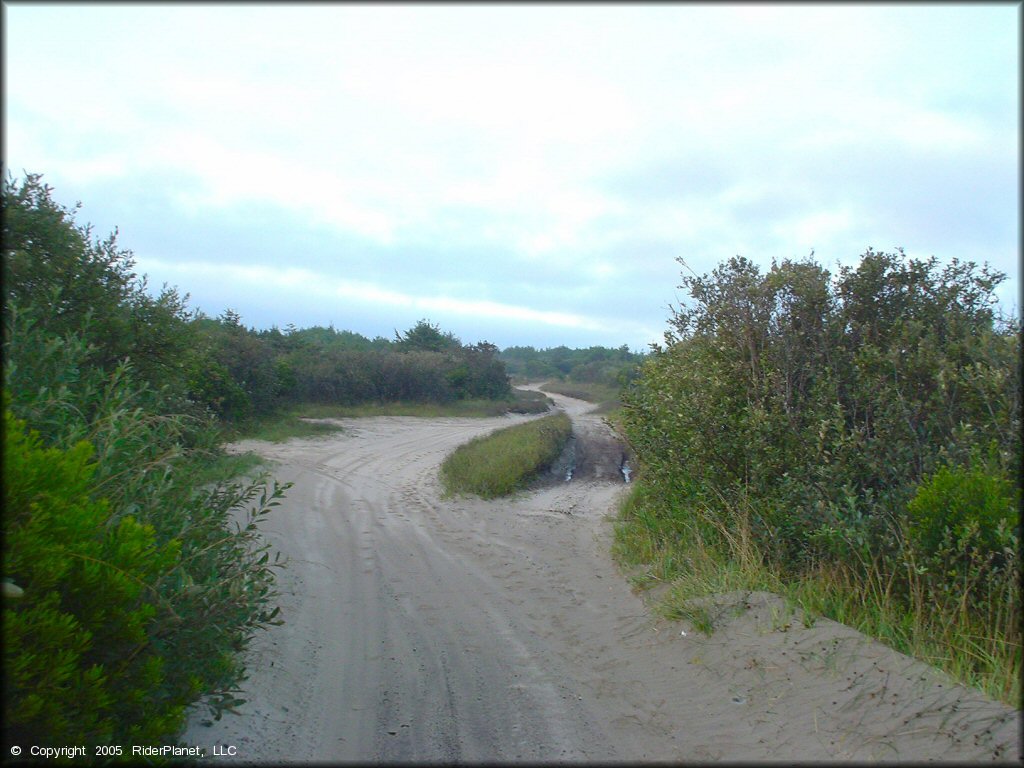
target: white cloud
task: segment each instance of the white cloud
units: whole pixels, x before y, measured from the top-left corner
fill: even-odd
[[[821,259],[854,255],[866,245],[961,249],[954,255],[997,254],[996,267],[1016,275],[1019,194],[1011,174],[993,174],[993,167],[1019,168],[1018,8],[994,6],[394,6],[14,5],[5,8],[7,163],[72,183],[87,206],[103,208],[107,200],[89,190],[134,190],[168,178],[165,232],[216,219],[216,211],[238,223],[246,209],[285,212],[292,231],[266,229],[266,251],[301,270],[263,275],[273,287],[324,302],[372,297],[384,306],[485,315],[499,322],[616,330],[631,322],[656,326],[673,285],[657,262],[685,253],[701,271],[738,252],[763,261],[816,248]],[[652,297],[643,320],[615,307],[616,291]],[[248,257],[235,234],[216,239],[223,257],[238,264]],[[373,282],[400,273],[409,260],[422,284],[412,287]],[[504,289],[510,275],[524,284],[546,280],[521,301]],[[179,281],[187,292],[191,279],[231,284],[192,265]],[[307,252],[289,245],[311,230],[310,241],[344,244]],[[324,282],[331,268],[353,270],[350,281]],[[537,294],[559,294],[559,307],[538,309]],[[609,317],[593,318],[585,301],[609,307]],[[148,222],[119,221],[106,209],[106,217],[137,232]],[[470,299],[464,285],[471,280],[486,289]],[[362,250],[393,263],[379,267]]]
[[[850,229],[854,219],[847,209],[833,211],[821,211],[792,221],[788,221],[777,226],[773,230],[780,240],[789,243],[798,250],[808,250],[841,239]]]
[[[342,299],[361,304],[383,305],[475,317],[487,320],[504,320],[535,323],[563,328],[602,331],[609,330],[607,322],[575,313],[543,310],[497,302],[438,295],[411,294],[388,289],[365,281],[339,279],[301,268],[287,267],[248,266],[139,257],[137,266],[144,271],[159,274],[161,278],[183,284],[228,284],[240,293],[272,286],[275,291],[301,295],[307,298]]]

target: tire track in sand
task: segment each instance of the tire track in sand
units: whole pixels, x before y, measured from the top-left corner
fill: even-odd
[[[277,462],[276,478],[296,483],[263,529],[269,541],[291,561],[279,578],[284,624],[260,635],[252,646],[245,706],[207,727],[201,710],[191,717],[183,741],[199,746],[234,745],[242,762],[424,762],[549,761],[949,759],[1014,758],[1018,755],[1014,711],[947,683],[947,700],[932,695],[942,683],[915,663],[828,621],[779,632],[770,599],[741,595],[752,607],[736,612],[708,639],[688,627],[655,620],[609,560],[610,521],[622,484],[603,479],[555,485],[504,500],[441,499],[437,470],[446,453],[473,437],[528,417],[481,419],[379,418],[339,421],[346,430],[338,436],[246,446]],[[553,396],[586,429],[601,428],[581,402]]]

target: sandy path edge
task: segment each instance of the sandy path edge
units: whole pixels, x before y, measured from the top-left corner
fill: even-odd
[[[718,595],[709,606],[719,618],[715,633],[706,638],[687,624],[655,620],[610,560],[611,515],[624,485],[606,480],[573,482],[498,501],[441,500],[436,471],[447,452],[471,438],[519,419],[430,419],[383,417],[340,421],[346,430],[337,436],[275,444],[243,443],[278,463],[274,476],[297,483],[264,530],[269,541],[292,561],[281,576],[283,625],[260,635],[250,652],[250,676],[241,713],[206,726],[203,710],[193,712],[182,740],[245,762],[416,762],[804,760],[1019,760],[1019,714],[837,623],[821,619],[808,629],[771,594]],[[598,423],[583,402],[549,394],[578,422]]]

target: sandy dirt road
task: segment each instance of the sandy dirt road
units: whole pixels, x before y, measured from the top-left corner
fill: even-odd
[[[250,652],[250,673],[240,714],[210,723],[204,710],[195,710],[181,741],[246,762],[474,762],[788,760],[1016,760],[1019,756],[1018,713],[953,684],[931,669],[869,641],[847,627],[821,620],[807,630],[769,594],[722,596],[718,630],[706,637],[685,624],[656,620],[610,559],[611,515],[624,488],[614,449],[591,451],[591,468],[572,479],[503,500],[441,499],[437,471],[446,454],[473,437],[528,417],[481,419],[383,417],[341,421],[345,431],[334,436],[276,444],[244,442],[236,450],[254,450],[276,462],[275,478],[296,483],[264,529],[268,540],[290,560],[280,577],[284,624],[260,635]],[[554,395],[591,446],[611,437],[585,403]]]

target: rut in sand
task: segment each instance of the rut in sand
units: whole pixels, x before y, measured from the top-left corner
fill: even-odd
[[[656,620],[610,560],[611,513],[625,488],[620,456],[578,464],[572,482],[557,482],[504,500],[441,499],[437,470],[447,453],[475,437],[528,416],[483,419],[381,417],[341,421],[344,433],[280,444],[242,443],[276,462],[275,477],[296,483],[265,527],[266,538],[291,561],[280,577],[284,624],[261,634],[253,644],[240,714],[206,725],[203,709],[194,712],[182,740],[194,746],[234,745],[238,762],[608,761],[803,760],[1015,760],[1019,755],[1016,713],[840,625],[820,619],[810,630],[788,619],[772,595],[723,595],[708,608],[721,614],[720,627],[708,638],[687,625]],[[552,395],[573,419],[575,432],[600,443],[604,426],[583,402]]]

